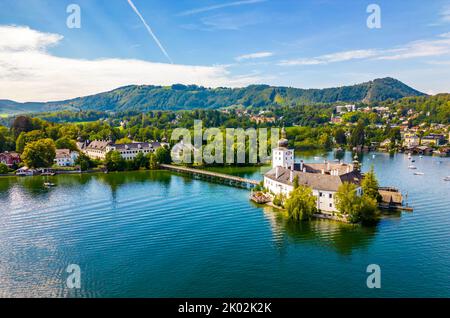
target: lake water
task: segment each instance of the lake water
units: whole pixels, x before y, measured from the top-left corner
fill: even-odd
[[[442,181],[450,172],[450,158],[415,157],[418,171],[425,172],[424,176],[416,176],[408,169],[409,161],[405,155],[368,154],[363,157],[363,169],[367,171],[372,163],[382,185],[395,186],[408,193],[408,204],[414,207],[414,213],[405,212],[385,217],[376,227],[368,228],[327,221],[293,224],[271,209],[256,206],[248,200],[249,191],[197,180],[163,171],[89,175],[60,176],[49,178],[58,185],[50,190],[43,187],[44,177],[20,178],[0,178],[0,296],[5,297],[323,297],[450,297],[450,182]],[[366,269],[369,264],[378,264],[381,268],[382,288],[375,290],[366,288]],[[66,287],[67,269],[68,264],[78,264],[81,269],[81,290],[71,290]],[[261,179],[261,168],[245,169],[228,172]],[[344,159],[352,161],[349,152]],[[331,159],[335,158],[333,153],[326,155]],[[305,161],[315,161],[311,156]]]

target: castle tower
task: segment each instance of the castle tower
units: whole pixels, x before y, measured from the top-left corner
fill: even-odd
[[[294,170],[294,149],[288,149],[288,142],[286,132],[283,126],[281,134],[281,138],[278,143],[278,147],[272,150],[272,168],[281,167],[288,169]]]

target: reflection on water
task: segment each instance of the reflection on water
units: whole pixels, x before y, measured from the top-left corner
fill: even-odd
[[[270,221],[271,228],[274,236],[274,240],[281,250],[285,244],[312,244],[320,246],[328,247],[342,255],[351,255],[354,250],[367,248],[373,239],[377,232],[377,227],[364,227],[356,225],[346,224],[328,220],[313,220],[309,222],[294,222],[281,213],[267,206],[264,210],[265,217]]]
[[[416,176],[408,169],[409,161],[405,155],[369,154],[362,158],[364,171],[373,164],[382,185],[396,186],[408,193],[409,204],[414,207],[414,212],[385,216],[376,227],[362,227],[321,220],[298,224],[290,222],[277,211],[252,204],[248,199],[248,190],[229,187],[163,171],[20,178],[0,178],[0,296],[69,297],[354,297],[420,297],[450,297],[450,254],[447,249],[450,244],[450,183],[443,181],[443,177],[450,174],[450,159],[416,158],[415,166],[426,175]],[[366,266],[375,263],[381,265],[383,276],[383,288],[375,291],[366,289]],[[67,289],[65,283],[67,264],[80,264],[83,280],[81,290],[75,292]],[[259,179],[266,166],[239,170],[228,169],[228,173]],[[336,153],[297,157],[306,161],[335,160]],[[42,185],[47,180],[56,184],[55,188],[46,188]],[[345,161],[353,160],[351,153],[343,153]]]

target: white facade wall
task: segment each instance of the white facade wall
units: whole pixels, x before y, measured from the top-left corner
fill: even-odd
[[[105,150],[91,149],[86,149],[85,154],[89,157],[93,159],[97,159],[104,160],[106,157],[106,152]]]
[[[335,197],[336,191],[329,191],[313,189],[313,194],[317,200],[317,209],[325,213],[330,213],[339,212],[336,208]],[[281,193],[287,197],[288,197],[293,190],[293,186],[278,182],[266,177],[264,179],[264,187],[276,195]],[[359,186],[357,190],[358,195],[362,195],[362,190]]]
[[[154,148],[129,149],[121,149],[117,150],[113,147],[108,147],[107,150],[107,152],[115,150],[118,151],[121,155],[123,159],[128,160],[134,160],[139,153],[143,153],[145,155],[144,156],[150,153],[156,152]]]

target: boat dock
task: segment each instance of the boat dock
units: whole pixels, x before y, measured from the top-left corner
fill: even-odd
[[[414,209],[408,206],[404,206],[403,203],[404,203],[403,196],[399,189],[391,187],[380,187],[379,192],[382,198],[382,202],[379,203],[379,207],[382,209],[393,210],[398,210],[412,212],[413,210]]]
[[[161,168],[179,173],[192,175],[192,176],[209,180],[214,182],[218,182],[237,187],[252,188],[260,184],[260,182],[256,180],[253,180],[230,175],[216,172],[203,170],[199,169],[180,166],[165,164],[160,165]]]

